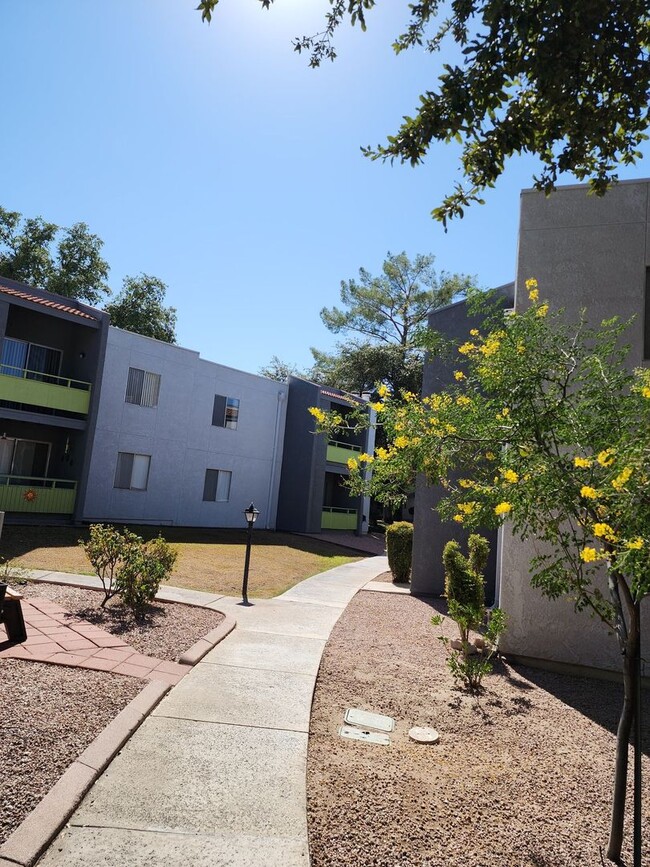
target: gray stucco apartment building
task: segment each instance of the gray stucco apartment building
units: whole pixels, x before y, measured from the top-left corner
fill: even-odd
[[[632,368],[650,365],[650,179],[617,183],[602,199],[588,194],[586,185],[563,186],[547,197],[531,189],[521,192],[519,239],[514,287],[501,287],[517,309],[528,304],[525,281],[534,277],[538,280],[540,297],[548,300],[554,308],[564,308],[567,316],[576,320],[584,308],[592,325],[614,316],[633,321],[625,336],[630,346],[629,363]],[[507,521],[499,535],[492,567],[498,603],[508,614],[508,627],[500,645],[507,654],[532,662],[554,663],[605,670],[621,669],[617,641],[607,638],[604,625],[585,614],[576,614],[569,599],[549,600],[529,585],[529,565],[535,542],[522,543],[512,536]],[[442,549],[449,538],[462,538],[456,525],[442,524],[433,509],[438,493],[419,482],[416,496],[412,592],[439,595],[443,590]],[[476,323],[468,321],[463,303],[432,314],[429,325],[461,340]],[[435,391],[449,374],[436,360],[427,366],[424,384],[426,392]],[[650,625],[648,600],[644,601],[646,625]]]
[[[308,411],[311,405],[344,413],[365,401],[292,377],[286,384],[202,359],[197,352],[112,327],[106,314],[72,300],[0,278],[0,508],[13,520],[133,523],[198,527],[243,527],[243,509],[253,501],[261,513],[256,527],[314,533],[324,530],[367,531],[368,502],[349,497],[343,483],[348,474],[347,460],[363,451],[373,451],[371,433],[341,435],[340,443],[315,434],[315,421]]]

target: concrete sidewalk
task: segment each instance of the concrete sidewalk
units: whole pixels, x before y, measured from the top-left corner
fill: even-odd
[[[306,811],[306,758],[311,701],[322,650],[334,625],[355,592],[388,568],[386,557],[374,557],[312,576],[273,600],[255,600],[248,608],[232,597],[211,597],[206,605],[237,617],[238,627],[199,662],[157,707],[94,785],[66,827],[39,862],[44,867],[127,867],[144,865],[174,867],[302,867],[309,865]],[[169,588],[159,596],[204,604],[209,595]]]

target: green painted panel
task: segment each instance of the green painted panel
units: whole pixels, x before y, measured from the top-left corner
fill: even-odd
[[[76,484],[74,488],[40,487],[36,485],[5,485],[0,487],[0,511],[30,513],[72,514],[74,510],[76,491]]]
[[[341,511],[333,512],[325,510],[322,512],[321,529],[347,530],[356,530],[357,526],[357,515],[356,511]]]
[[[22,377],[0,374],[0,399],[10,401],[53,409],[58,409],[81,414],[88,414],[90,400],[90,390],[63,385],[48,383]]]
[[[337,443],[336,444],[328,443],[326,457],[327,461],[334,463],[347,464],[348,459],[353,458],[359,459],[360,449],[358,448],[347,447]]]

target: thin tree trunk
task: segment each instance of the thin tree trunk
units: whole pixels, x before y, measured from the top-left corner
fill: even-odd
[[[631,651],[629,639],[623,662],[624,692],[624,701],[617,731],[616,762],[610,834],[607,850],[607,858],[615,862],[620,862],[622,848],[628,768],[628,755],[630,738],[634,716],[634,694],[635,684],[634,657]]]
[[[622,850],[628,768],[629,744],[634,720],[635,696],[637,673],[635,663],[640,637],[640,626],[637,608],[634,604],[629,587],[624,578],[614,570],[610,570],[608,576],[611,597],[617,614],[617,634],[623,658],[624,701],[617,731],[615,773],[610,834],[606,854],[608,858],[616,863],[620,862]]]

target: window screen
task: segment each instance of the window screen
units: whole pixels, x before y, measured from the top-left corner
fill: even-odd
[[[146,407],[154,407],[158,405],[158,401],[160,385],[160,375],[137,368],[129,368],[126,392],[125,398],[125,402]]]
[[[203,496],[203,501],[220,502],[227,502],[229,498],[232,473],[230,471],[211,469],[206,469]]]
[[[114,485],[115,488],[135,490],[146,490],[148,483],[148,477],[150,465],[150,456],[130,453],[118,453],[118,457]]]

